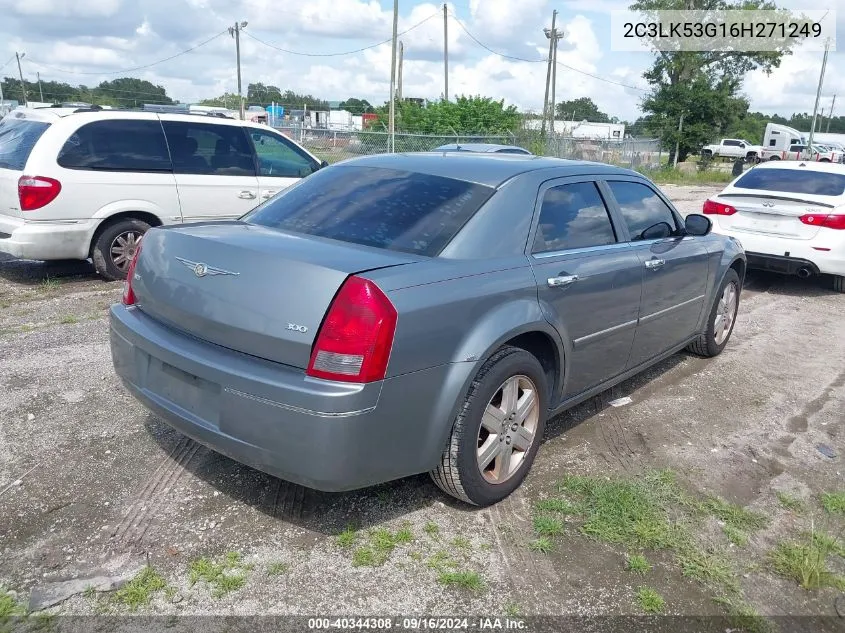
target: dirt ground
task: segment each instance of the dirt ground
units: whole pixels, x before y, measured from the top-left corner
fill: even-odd
[[[844,490],[845,296],[831,291],[826,282],[749,273],[733,338],[722,356],[707,360],[682,353],[549,422],[544,445],[524,486],[500,505],[486,509],[470,508],[442,494],[425,474],[352,493],[325,494],[295,486],[233,462],[173,432],[128,395],[112,372],[106,309],[120,298],[120,284],[100,281],[86,263],[33,263],[5,259],[0,264],[0,582],[6,591],[6,614],[17,608],[65,614],[221,614],[383,615],[387,614],[592,615],[644,613],[643,586],[654,590],[664,600],[663,613],[681,615],[753,614],[825,616],[832,630],[843,630],[841,586],[807,590],[774,569],[771,554],[782,543],[799,540],[811,529],[839,539],[840,554],[827,557],[831,578],[845,573],[844,516],[819,504],[823,494]],[[705,511],[693,525],[697,550],[725,561],[731,581],[695,572],[695,566],[669,548],[631,548],[631,541],[588,534],[582,517],[562,512],[551,530],[538,523],[539,508],[578,485],[559,483],[573,474],[594,482],[642,482],[647,471],[671,469],[680,489],[697,499],[722,498],[734,512]],[[684,213],[696,211],[715,188],[668,186],[664,189]],[[734,516],[764,516],[756,526],[749,520],[744,538],[725,538]],[[653,567],[640,575],[625,569],[627,557],[641,551]],[[118,592],[113,591],[148,563],[162,581],[138,578]],[[613,407],[610,402],[625,396],[632,402]],[[537,543],[546,534],[551,547]]]

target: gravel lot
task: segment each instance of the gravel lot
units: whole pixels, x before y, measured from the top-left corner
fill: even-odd
[[[808,590],[777,573],[769,554],[812,528],[839,539],[840,555],[831,554],[826,561],[831,574],[845,574],[845,515],[820,504],[821,495],[844,490],[845,297],[829,291],[825,281],[750,274],[731,343],[720,357],[708,361],[682,353],[549,423],[543,448],[525,485],[505,502],[485,510],[467,507],[440,493],[425,475],[351,493],[323,494],[283,482],[224,458],[170,430],[128,396],[113,373],[108,346],[107,307],[120,299],[120,284],[102,282],[84,262],[43,264],[5,259],[0,264],[0,581],[20,605],[62,614],[122,613],[183,614],[638,614],[644,610],[640,587],[651,587],[665,600],[664,613],[690,615],[741,613],[823,615],[832,630],[843,630],[834,605],[842,592],[833,587]],[[558,498],[565,474],[638,483],[646,471],[671,469],[684,493],[701,500],[715,496],[734,504],[732,512],[705,511],[692,529],[700,551],[727,562],[733,589],[715,573],[695,573],[694,565],[664,548],[631,548],[629,541],[590,534],[578,513],[560,512],[557,529],[547,530],[552,548],[538,546],[538,501]],[[149,562],[168,586],[143,585],[138,603],[112,590]],[[682,212],[696,211],[715,188],[665,186]],[[745,541],[727,532],[743,508],[765,519],[744,527]],[[642,550],[653,568],[641,575],[626,570],[626,557]],[[633,402],[616,407],[610,401],[627,396]]]

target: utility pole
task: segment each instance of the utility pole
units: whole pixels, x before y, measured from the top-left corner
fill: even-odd
[[[448,12],[447,5],[445,2],[443,5],[444,33],[444,101],[449,101],[448,71]]]
[[[548,109],[549,95],[552,67],[553,49],[554,41],[550,36],[550,32],[554,32],[556,20],[557,10],[553,10],[553,14],[551,31],[548,29],[543,29],[549,41],[549,50],[548,57],[547,72],[543,110],[543,119],[541,129],[541,134],[545,136],[547,117],[548,119]]]
[[[394,0],[393,18],[392,39],[391,65],[389,117],[389,152],[395,152],[395,94],[396,72],[397,50],[398,12],[398,0]]]
[[[679,122],[678,133],[678,138],[676,139],[676,143],[674,157],[674,161],[673,168],[676,168],[677,166],[679,151],[679,146],[683,123],[684,113],[682,112],[680,116]]]
[[[40,78],[40,72],[37,72],[37,79],[39,87],[39,89],[40,99],[42,103],[44,102],[42,86]]]
[[[835,103],[836,99],[836,94],[834,94],[829,113],[828,118],[826,130],[826,133],[829,133],[830,124]]]
[[[811,129],[808,141],[808,151],[812,153],[813,139],[815,131],[818,108],[823,85],[824,77],[829,50],[830,40],[828,39],[826,43],[819,80],[813,114]]]
[[[241,120],[245,120],[245,109],[244,100],[242,94],[241,69],[239,38],[240,30],[246,27],[248,23],[245,21],[237,22],[233,26],[228,29],[230,36],[234,37],[236,45],[237,80],[237,85],[239,101],[239,110]]]
[[[20,60],[25,57],[25,53],[21,54],[15,52],[19,71],[19,75],[21,83],[21,87],[24,99],[24,103],[25,107],[28,107],[28,102],[26,93],[26,89],[23,77]]]
[[[552,74],[551,97],[550,109],[551,113],[550,117],[551,121],[550,125],[552,133],[555,133],[555,118],[556,120],[555,105],[556,78],[558,41],[563,37],[563,33],[553,29],[553,65]]]
[[[403,86],[403,63],[404,49],[403,42],[400,40],[399,45],[398,77],[397,97],[398,101],[402,102]]]

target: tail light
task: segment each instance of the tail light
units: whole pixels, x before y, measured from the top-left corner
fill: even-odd
[[[807,214],[799,217],[800,221],[805,224],[838,230],[845,230],[845,215],[841,214]]]
[[[364,383],[382,380],[385,376],[394,337],[397,320],[397,311],[385,294],[371,281],[353,276],[347,279],[334,299],[319,332],[311,354],[307,375],[318,378],[348,382]]]
[[[141,243],[142,236],[137,243],[136,248],[127,270],[127,275],[123,285],[123,296],[122,301],[124,305],[129,306],[136,304],[136,298],[132,286],[132,280],[138,259],[142,248]]]
[[[711,215],[722,215],[729,216],[736,213],[736,209],[732,206],[710,200],[706,200],[703,206],[703,213]]]
[[[54,200],[59,194],[61,190],[61,183],[57,180],[51,178],[38,176],[21,176],[18,181],[18,192],[21,211],[31,211],[39,209],[45,206]]]

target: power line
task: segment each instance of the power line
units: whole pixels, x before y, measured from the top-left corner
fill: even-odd
[[[100,71],[96,72],[72,71],[59,68],[38,62],[29,58],[26,59],[35,65],[66,74],[79,75],[118,75],[145,69],[171,60],[191,52],[209,43],[227,32],[227,30],[224,30],[194,46],[163,59],[141,66],[114,71]]]
[[[329,53],[308,53],[290,50],[269,43],[257,37],[249,32],[245,32],[244,34],[256,41],[275,50],[289,54],[307,57],[333,57],[350,55],[373,49],[385,44],[390,43],[393,39],[392,37],[374,44],[357,49],[343,52]],[[438,12],[433,14],[405,30],[397,34],[397,37],[405,34],[419,27],[433,18],[441,14]]]
[[[476,38],[461,21],[454,14],[450,14],[455,21],[474,42],[486,50],[496,55],[517,61],[532,63],[547,62],[547,58],[534,60],[508,55],[492,49]],[[558,61],[557,64],[571,71],[611,84],[643,92],[648,92],[648,90],[635,86],[616,81],[585,71],[579,69]]]
[[[14,53],[13,55],[9,56],[11,57],[1,66],[0,65],[0,70],[1,70],[11,62],[15,57]]]

